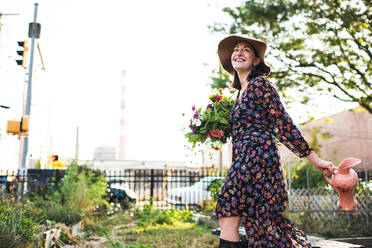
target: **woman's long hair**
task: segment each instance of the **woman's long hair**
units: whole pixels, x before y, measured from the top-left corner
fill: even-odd
[[[248,76],[247,80],[249,81],[253,78],[257,77],[258,76],[267,76],[267,72],[266,74],[264,71],[263,63],[261,63],[256,66],[253,66],[252,70]],[[241,89],[241,85],[240,80],[238,74],[236,70],[234,70],[234,77],[233,81],[231,85],[231,87],[236,89],[239,90]]]

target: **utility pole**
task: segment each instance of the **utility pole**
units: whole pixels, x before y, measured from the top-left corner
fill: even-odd
[[[34,3],[34,15],[33,22],[29,24],[29,31],[28,35],[31,40],[31,44],[28,76],[27,89],[26,104],[24,110],[23,116],[27,116],[28,117],[30,116],[31,102],[32,81],[33,67],[34,53],[35,43],[35,39],[38,39],[40,36],[40,24],[36,23],[37,17],[37,13],[38,3]],[[21,135],[22,146],[22,150],[21,148],[22,153],[21,162],[21,170],[25,171],[26,169],[26,161],[28,149],[29,140],[28,135],[22,136]]]

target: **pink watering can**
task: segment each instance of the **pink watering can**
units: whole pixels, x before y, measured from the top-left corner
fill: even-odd
[[[360,163],[362,161],[357,158],[345,158],[341,163],[333,172],[333,175],[331,180],[324,174],[326,181],[335,189],[339,196],[338,207],[344,210],[353,210],[356,206],[357,203],[354,198],[354,192],[358,181],[358,177],[356,171],[352,167]]]

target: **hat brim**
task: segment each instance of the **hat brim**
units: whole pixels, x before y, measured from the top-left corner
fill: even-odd
[[[257,55],[261,60],[262,65],[264,73],[267,75],[271,72],[271,68],[265,64],[264,60],[264,56],[267,47],[265,42],[252,38],[245,37],[236,35],[231,35],[221,40],[218,46],[218,52],[219,58],[224,69],[230,73],[230,74],[234,75],[234,69],[231,63],[231,55],[236,44],[240,42],[247,42],[252,46],[253,46],[256,51]]]

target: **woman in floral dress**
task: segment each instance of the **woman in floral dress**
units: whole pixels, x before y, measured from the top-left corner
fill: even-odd
[[[216,216],[219,220],[221,230],[219,247],[256,247],[265,248],[273,247],[277,248],[288,247],[312,247],[304,233],[293,227],[293,223],[283,215],[288,199],[285,181],[274,136],[277,138],[299,157],[305,157],[311,161],[315,168],[320,170],[329,175],[334,168],[331,162],[320,159],[312,150],[301,134],[284,108],[277,92],[273,85],[266,77],[270,72],[270,68],[263,62],[267,44],[255,39],[234,35],[224,39],[219,43],[218,50],[219,57],[223,67],[234,76],[233,87],[239,90],[238,97],[230,115],[231,132],[233,148],[232,164],[220,193],[216,208]],[[238,231],[239,224],[243,225],[247,237],[247,241],[241,241]]]

